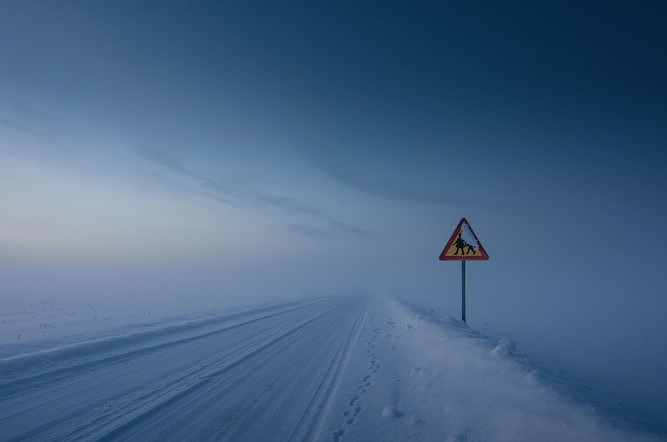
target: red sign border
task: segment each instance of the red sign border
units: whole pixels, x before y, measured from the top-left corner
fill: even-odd
[[[489,256],[482,245],[466,218],[462,218],[453,233],[440,255],[439,260],[443,261],[448,260],[460,261],[467,260],[488,260]],[[445,255],[456,239],[457,238],[457,234],[461,229],[464,223],[468,225],[468,227],[472,233],[479,246],[478,250],[482,255],[465,256],[467,255],[459,256],[447,256]]]

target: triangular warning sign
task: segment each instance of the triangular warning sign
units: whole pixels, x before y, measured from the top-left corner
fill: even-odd
[[[489,257],[474,232],[465,218],[462,218],[439,257],[440,260],[488,260]]]

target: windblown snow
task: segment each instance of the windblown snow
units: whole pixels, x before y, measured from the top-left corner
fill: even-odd
[[[266,440],[401,441],[633,441],[663,440],[663,436],[606,414],[579,396],[571,394],[515,353],[513,342],[491,340],[452,318],[443,320],[388,298],[330,297],[282,303],[226,313],[150,315],[144,311],[140,317],[115,311],[116,320],[98,321],[69,309],[45,311],[13,310],[0,317],[0,440]]]

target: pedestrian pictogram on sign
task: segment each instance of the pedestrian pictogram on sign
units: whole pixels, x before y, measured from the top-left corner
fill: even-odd
[[[474,232],[465,218],[463,218],[458,225],[442,252],[439,258],[441,260],[488,260],[489,257]]]
[[[439,260],[456,260],[461,261],[462,289],[462,321],[466,323],[466,260],[488,260],[489,257],[474,232],[465,218],[462,218],[440,255]]]

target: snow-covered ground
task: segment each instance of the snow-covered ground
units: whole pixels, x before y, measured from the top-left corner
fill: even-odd
[[[120,297],[108,299],[93,298],[88,300],[64,297],[56,299],[52,298],[30,299],[4,299],[0,305],[0,358],[49,349],[57,348],[79,342],[90,341],[94,339],[127,334],[136,331],[172,326],[179,323],[212,317],[224,313],[251,308],[239,301],[225,303],[218,300],[206,300],[187,297],[181,301],[169,300],[131,299]],[[264,303],[255,302],[251,307],[257,307]]]
[[[49,303],[14,305],[0,315],[0,440],[338,440],[511,441],[624,441],[665,440],[665,436],[621,416],[606,414],[577,386],[568,386],[515,354],[512,341],[493,341],[456,320],[435,318],[432,314],[387,298],[333,297],[279,303],[223,312],[202,308],[185,311],[168,306],[135,308]]]

